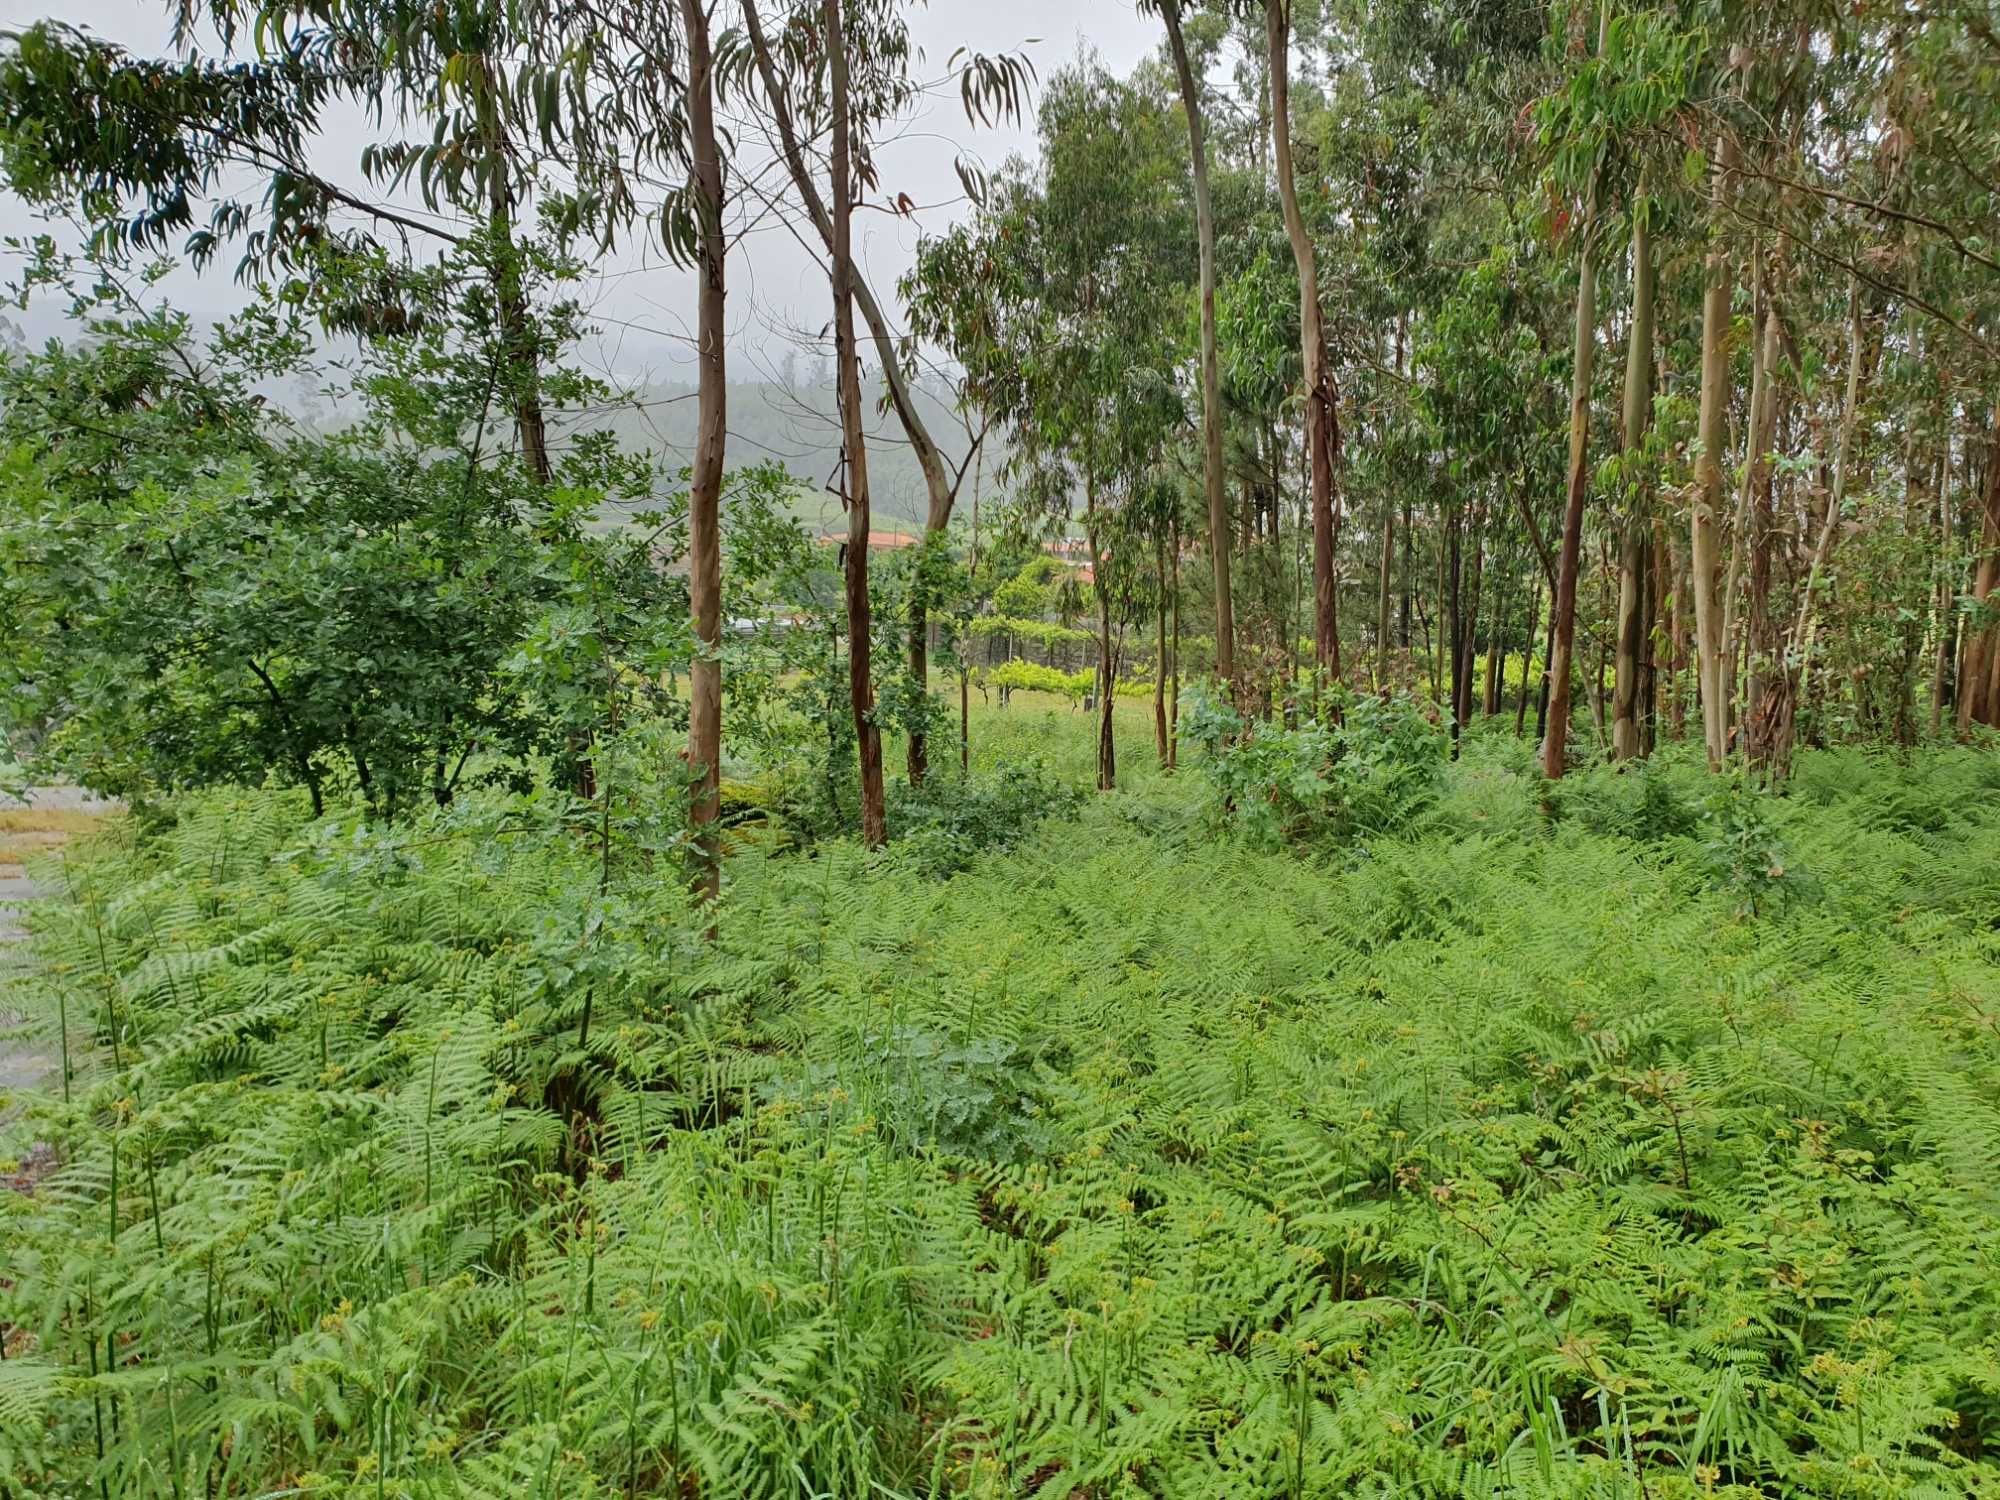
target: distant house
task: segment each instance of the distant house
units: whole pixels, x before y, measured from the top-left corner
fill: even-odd
[[[868,535],[868,548],[871,553],[902,550],[919,545],[922,537],[898,531],[871,530]],[[821,546],[838,547],[847,544],[848,537],[844,531],[823,533],[819,539]]]
[[[1094,584],[1094,566],[1090,556],[1088,541],[1083,538],[1066,537],[1042,541],[1043,554],[1054,558],[1070,569],[1081,585],[1088,587]]]

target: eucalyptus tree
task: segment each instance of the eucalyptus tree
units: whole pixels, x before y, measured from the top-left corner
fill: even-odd
[[[783,13],[774,39],[755,0],[740,0],[744,40],[779,154],[809,224],[828,257],[833,256],[834,220],[814,166],[813,143],[830,133],[828,92],[816,83],[824,21],[813,5],[797,5]],[[926,546],[942,549],[956,501],[983,445],[983,432],[975,432],[963,459],[955,463],[933,437],[913,392],[908,357],[886,310],[858,265],[849,269],[854,301],[869,329],[888,398],[916,458],[927,489]],[[861,144],[855,167],[861,184],[871,190],[879,187],[868,137],[917,102],[923,86],[909,74],[914,52],[899,4],[877,0],[856,13],[866,21],[871,66],[861,78],[850,77],[857,129],[850,137]],[[985,122],[1019,117],[1031,76],[1023,58],[965,52],[953,57],[967,120]],[[909,596],[908,643],[910,673],[921,690],[928,684],[928,615],[934,599],[920,572]],[[922,782],[928,767],[928,729],[920,722],[909,727],[907,765],[912,782]],[[958,167],[969,191],[979,188],[978,175],[961,162]]]
[[[1298,277],[1305,394],[1305,428],[1310,478],[1313,555],[1314,642],[1317,664],[1338,679],[1341,673],[1335,570],[1334,466],[1339,447],[1338,392],[1329,361],[1321,307],[1315,248],[1299,202],[1293,159],[1290,93],[1291,0],[1265,0],[1274,171]]]
[[[1643,690],[1649,679],[1650,646],[1657,600],[1652,563],[1652,522],[1639,475],[1620,472],[1628,497],[1628,509],[1619,536],[1612,745],[1613,757],[1626,760],[1643,754],[1647,745],[1642,730],[1652,696]],[[1620,459],[1630,462],[1639,458],[1652,412],[1654,361],[1656,274],[1652,252],[1651,205],[1642,192],[1631,207],[1631,309],[1620,433]]]
[[[1186,182],[1164,98],[1140,84],[1121,82],[1087,59],[1053,77],[1039,107],[1040,160],[1035,169],[1012,162],[972,223],[925,241],[908,288],[920,328],[945,344],[966,369],[968,386],[1011,437],[1003,475],[1032,520],[1060,526],[1072,521],[1079,498],[1097,616],[1097,785],[1106,790],[1117,784],[1112,712],[1122,629],[1150,593],[1163,615],[1161,546],[1171,522],[1172,456],[1183,415],[1174,380],[1181,356],[1175,312],[1186,292]]]
[[[1150,7],[1162,17],[1188,131],[1199,267],[1200,355],[1203,475],[1214,586],[1215,667],[1231,694],[1240,694],[1231,588],[1231,540],[1224,471],[1223,426],[1216,313],[1217,277],[1215,216],[1212,198],[1203,81],[1190,57],[1180,0],[1151,0]]]
[[[856,177],[851,72],[842,0],[822,0],[820,46],[824,58],[829,130],[829,195],[832,201],[831,278],[834,310],[835,352],[843,438],[841,496],[849,517],[844,569],[849,646],[850,701],[857,739],[862,805],[862,839],[869,848],[886,842],[880,725],[875,720],[870,654],[872,632],[868,588],[870,503],[860,377],[854,325],[854,268],[851,227]],[[862,174],[867,173],[866,136],[863,132]]]
[[[742,84],[742,69],[723,56],[714,32],[722,0],[680,0],[670,9],[642,0],[517,0],[524,40],[511,94],[523,124],[568,174],[551,207],[566,230],[608,246],[635,221],[645,222],[671,261],[695,271],[697,404],[695,440],[687,473],[688,575],[693,652],[689,665],[688,814],[693,829],[691,882],[696,898],[712,901],[719,892],[722,860],[719,833],[723,716],[721,511],[727,448],[727,219],[732,201],[728,144],[717,123],[718,103]]]

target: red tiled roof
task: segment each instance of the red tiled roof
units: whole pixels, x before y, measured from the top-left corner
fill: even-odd
[[[868,534],[868,545],[871,551],[884,550],[898,550],[918,545],[922,539],[918,536],[897,531],[887,531],[871,530]],[[849,540],[845,531],[824,533],[819,539],[823,546],[842,546]]]

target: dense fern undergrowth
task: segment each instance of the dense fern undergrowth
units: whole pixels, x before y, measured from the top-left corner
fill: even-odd
[[[17,1496],[1336,1496],[2000,1495],[2000,758],[1974,752],[1806,755],[1788,796],[1709,795],[1695,767],[1588,773],[1546,790],[1507,742],[1473,743],[1408,833],[1270,853],[1221,832],[1189,776],[1071,805],[1006,850],[938,862],[934,838],[880,854],[744,840],[711,947],[667,876],[604,878],[588,844],[474,797],[420,825],[368,830],[267,794],[189,800],[166,828],[121,827],[50,875],[68,894],[38,912],[40,969],[14,998],[67,1040],[71,1077],[6,1127],[5,1155],[48,1141],[61,1165],[1,1205],[0,1491]]]

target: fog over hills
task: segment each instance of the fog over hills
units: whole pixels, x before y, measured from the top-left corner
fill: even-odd
[[[732,470],[767,462],[781,464],[799,483],[798,515],[808,525],[823,532],[844,526],[839,499],[828,489],[839,467],[840,435],[835,384],[828,375],[794,371],[788,380],[732,382],[729,387],[727,464]],[[610,430],[627,451],[652,455],[667,476],[691,463],[697,413],[693,382],[658,381],[632,388],[619,403],[586,412],[550,413],[550,431],[556,445],[580,433]],[[878,528],[922,527],[927,509],[927,488],[899,420],[879,399],[883,388],[876,382],[868,395],[868,457],[872,509]],[[918,383],[912,389],[932,437],[954,466],[964,459],[971,441],[950,399],[936,383]],[[346,400],[331,402],[323,388],[300,383],[272,394],[272,402],[313,429],[328,430],[342,426],[354,413]],[[985,495],[995,494],[994,473],[1006,450],[997,434],[990,434],[984,452]],[[960,494],[969,503],[971,479]]]
[[[828,487],[839,468],[840,435],[835,386],[830,379],[814,377],[792,381],[731,383],[728,396],[728,467],[737,468],[764,462],[780,463],[801,483],[801,518],[825,530],[842,525],[840,503]],[[569,425],[610,428],[627,449],[658,452],[667,471],[676,470],[691,460],[697,410],[692,383],[653,384],[635,392],[632,403]],[[867,451],[872,511],[879,525],[921,527],[928,506],[924,478],[895,414],[870,401]],[[930,386],[917,385],[913,392],[932,436],[955,466],[969,449],[969,438],[949,399]],[[984,458],[989,480],[997,452],[990,446]]]

